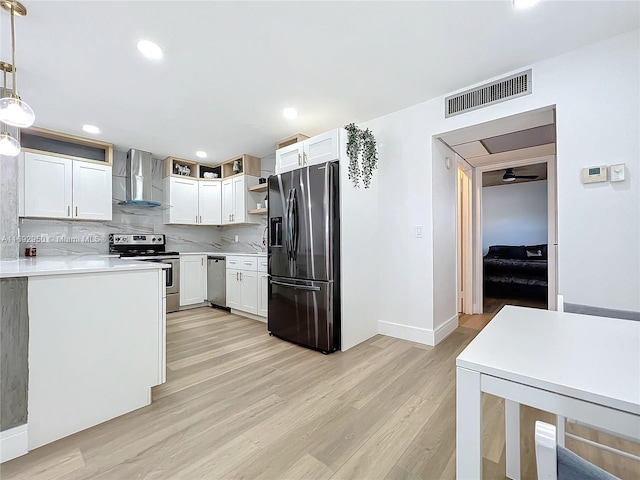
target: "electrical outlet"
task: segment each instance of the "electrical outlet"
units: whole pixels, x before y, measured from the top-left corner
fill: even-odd
[[[423,226],[421,225],[416,225],[414,228],[414,234],[415,238],[422,238],[423,236]]]

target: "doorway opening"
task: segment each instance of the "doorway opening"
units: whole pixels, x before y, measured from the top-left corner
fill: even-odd
[[[553,310],[557,309],[557,236],[556,189],[556,143],[555,106],[551,106],[448,132],[436,137],[458,155],[457,208],[457,239],[458,311],[465,314],[487,314],[491,316],[505,304],[528,306]],[[490,257],[506,257],[490,266],[485,276],[485,258]],[[536,213],[534,222],[529,221],[534,208]],[[492,210],[483,209],[486,201]],[[520,213],[513,212],[517,203]]]
[[[483,266],[483,313],[496,313],[506,304],[548,309],[548,245],[547,164],[543,162],[518,167],[503,168],[482,172],[482,244]]]

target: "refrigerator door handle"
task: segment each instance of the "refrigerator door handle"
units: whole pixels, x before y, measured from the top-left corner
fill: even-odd
[[[292,190],[289,191],[286,203],[285,222],[285,245],[287,252],[287,258],[290,262],[292,259],[292,239],[291,216],[291,202]]]
[[[293,260],[297,260],[297,254],[299,233],[298,228],[298,208],[296,196],[296,189],[293,189],[292,192],[291,213],[292,221],[291,225],[292,233],[292,251],[291,255]]]
[[[314,286],[297,285],[283,282],[281,282],[274,280],[270,280],[270,283],[273,284],[292,288],[301,290],[312,291],[320,291],[321,289],[320,287]]]

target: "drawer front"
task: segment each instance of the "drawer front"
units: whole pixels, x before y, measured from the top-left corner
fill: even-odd
[[[257,258],[258,266],[258,272],[268,272],[268,261],[266,257],[259,257]]]
[[[258,260],[256,257],[240,256],[226,256],[226,263],[227,269],[231,269],[253,271],[257,271],[258,264]]]

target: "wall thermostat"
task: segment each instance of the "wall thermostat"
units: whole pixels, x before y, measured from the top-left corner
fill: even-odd
[[[600,166],[596,166],[588,167],[582,169],[582,183],[589,183],[606,182],[608,179],[608,168],[605,164]]]

